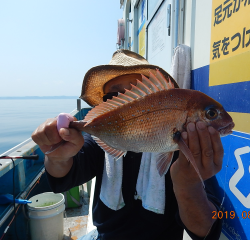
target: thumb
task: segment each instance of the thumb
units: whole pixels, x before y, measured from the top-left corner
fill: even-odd
[[[65,141],[73,143],[75,145],[77,145],[82,146],[84,142],[84,139],[80,131],[77,130],[73,128],[62,128],[59,130],[59,134],[64,141],[65,139]]]
[[[70,132],[68,128],[62,128],[59,130],[59,134],[63,140],[68,141],[70,140],[68,140],[70,137]]]

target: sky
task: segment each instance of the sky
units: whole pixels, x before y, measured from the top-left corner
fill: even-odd
[[[108,64],[111,59],[112,55],[116,50],[118,19],[122,18],[122,11],[119,0],[110,0],[106,1],[102,0],[9,0],[0,2],[0,97],[13,96],[80,96],[81,92],[82,81],[86,72],[91,68],[98,65]]]

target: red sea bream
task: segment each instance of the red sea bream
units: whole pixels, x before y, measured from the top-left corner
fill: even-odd
[[[231,133],[234,126],[232,119],[229,114],[225,111],[222,105],[213,99],[201,92],[193,90],[175,88],[170,79],[166,80],[158,70],[156,76],[150,73],[149,79],[142,75],[142,81],[137,80],[137,86],[132,85],[132,88],[107,101],[102,103],[91,110],[82,121],[71,122],[69,126],[91,134],[100,147],[117,159],[123,155],[128,151],[139,152],[159,152],[159,157],[156,165],[161,176],[168,170],[172,158],[173,152],[181,148],[181,140],[180,133],[186,130],[187,124],[191,122],[204,121],[206,125],[214,127],[223,136]]]

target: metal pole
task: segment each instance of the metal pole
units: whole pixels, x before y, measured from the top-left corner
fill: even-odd
[[[77,99],[77,110],[79,113],[79,119],[81,120],[82,119],[81,106],[81,99]]]
[[[175,32],[174,45],[174,49],[177,47],[178,43],[178,33],[179,17],[179,0],[175,0]]]
[[[77,109],[80,113],[81,109],[81,99],[77,99]]]

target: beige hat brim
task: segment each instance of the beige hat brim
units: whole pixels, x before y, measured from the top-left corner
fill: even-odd
[[[157,66],[147,64],[145,65],[126,66],[118,65],[102,65],[91,68],[86,74],[83,81],[82,90],[80,98],[82,99],[91,106],[95,106],[103,102],[103,98],[104,94],[103,86],[109,81],[119,76],[133,73],[142,74],[149,78],[149,71],[156,75],[156,68],[160,71],[167,80],[169,77],[177,89],[179,87],[175,80],[165,71],[161,68]]]

